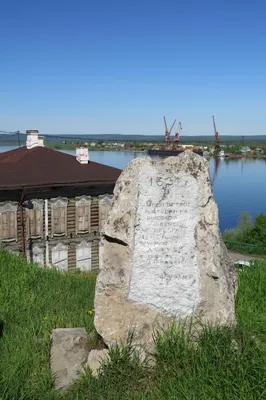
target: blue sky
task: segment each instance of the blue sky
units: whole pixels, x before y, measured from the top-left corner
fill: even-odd
[[[212,134],[212,113],[216,118],[217,128],[220,134],[246,135],[251,134],[266,134],[266,1],[212,1],[144,0],[140,1],[102,0],[94,1],[70,0],[23,1],[3,0],[1,4],[0,27],[0,86],[1,90],[0,111],[0,130],[16,130],[37,129],[44,134],[118,133],[129,134],[164,134],[163,115],[170,121],[176,118],[183,122],[183,135]]]

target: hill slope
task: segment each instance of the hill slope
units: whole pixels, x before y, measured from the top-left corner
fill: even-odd
[[[155,353],[156,365],[142,364],[137,356],[133,357],[130,344],[113,349],[110,354],[111,362],[104,364],[102,372],[97,380],[88,373],[67,392],[61,395],[53,390],[49,367],[49,342],[51,330],[57,327],[85,326],[90,332],[93,328],[93,319],[89,311],[93,306],[95,277],[73,276],[49,269],[45,269],[29,264],[23,259],[0,250],[0,319],[5,320],[4,335],[0,340],[1,365],[0,372],[0,400],[72,400],[76,399],[127,400],[131,399],[140,400],[169,399],[182,400],[186,399],[209,400],[254,400],[265,398],[266,360],[266,348],[265,344],[266,320],[265,314],[266,304],[266,264],[257,264],[250,268],[246,268],[240,274],[239,290],[237,298],[238,328],[205,329],[198,337],[187,338],[178,327],[173,327],[169,332],[157,337]]]

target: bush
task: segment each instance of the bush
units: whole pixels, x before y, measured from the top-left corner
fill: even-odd
[[[266,215],[261,213],[255,219],[253,225],[250,215],[246,212],[242,212],[239,218],[237,227],[233,229],[229,229],[224,231],[223,238],[228,248],[255,254],[266,254]]]

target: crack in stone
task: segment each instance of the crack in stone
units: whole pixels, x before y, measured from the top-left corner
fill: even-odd
[[[119,244],[123,246],[128,246],[128,244],[121,240],[117,238],[111,237],[105,234],[103,234],[104,239],[105,238],[107,242]]]
[[[212,196],[209,196],[208,200],[207,201],[202,207],[203,208],[205,208],[208,204],[212,198]]]
[[[219,278],[219,277],[216,273],[212,272],[207,272],[206,275],[211,278],[215,280],[218,280]]]

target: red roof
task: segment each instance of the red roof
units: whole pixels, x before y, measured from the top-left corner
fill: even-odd
[[[70,155],[44,147],[36,147],[28,150],[25,146],[11,151],[0,153],[0,190],[15,189],[26,187],[60,186],[85,185],[115,184],[122,170],[91,161],[86,164],[81,164],[77,161],[75,156]]]

